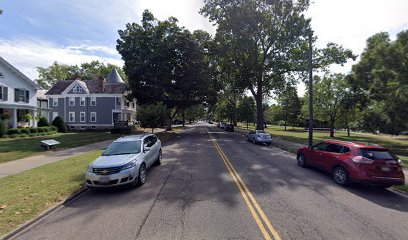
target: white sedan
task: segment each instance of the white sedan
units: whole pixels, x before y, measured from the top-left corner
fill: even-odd
[[[116,140],[109,145],[102,155],[93,161],[89,166],[85,176],[86,186],[91,189],[102,188],[126,185],[141,185],[145,183],[147,170],[154,164],[160,164],[162,159],[161,142],[154,134],[145,134],[143,135],[137,135],[122,137]]]
[[[252,131],[247,134],[247,140],[252,142],[255,144],[260,143],[264,144],[271,145],[272,141],[272,139],[271,135],[263,130],[254,130],[256,131]]]

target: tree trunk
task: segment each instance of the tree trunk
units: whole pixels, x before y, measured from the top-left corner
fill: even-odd
[[[348,124],[347,126],[347,134],[349,138],[350,136],[350,128]]]
[[[249,124],[247,120],[246,124],[247,126],[247,130],[249,128],[248,124]]]
[[[334,138],[334,120],[330,120],[330,137],[333,138]]]
[[[287,110],[285,110],[285,115],[284,128],[285,132],[287,129]]]
[[[172,129],[171,118],[168,118],[167,121],[166,131],[172,131]]]
[[[183,123],[182,124],[184,128],[185,126],[185,110],[183,109],[182,115],[182,119]]]
[[[259,130],[264,130],[264,118],[262,102],[263,102],[262,96],[262,92],[258,89],[257,93],[255,97],[256,105],[256,110],[257,118],[256,129]]]

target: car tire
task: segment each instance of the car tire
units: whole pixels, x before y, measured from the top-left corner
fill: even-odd
[[[306,163],[305,159],[304,154],[300,153],[297,155],[297,163],[299,167],[305,168],[307,166]]]
[[[332,172],[332,176],[335,183],[342,186],[347,186],[349,183],[349,175],[346,169],[340,166],[338,166],[334,168]]]
[[[146,167],[146,166],[143,162],[143,165],[142,163],[139,169],[139,174],[137,180],[137,184],[138,186],[142,186],[145,183],[146,179],[147,172]]]
[[[257,142],[254,137],[252,141],[254,143],[252,144],[257,144]]]
[[[158,157],[156,161],[156,165],[161,165],[162,157],[162,151],[160,148]]]

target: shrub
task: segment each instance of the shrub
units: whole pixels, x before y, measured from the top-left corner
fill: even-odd
[[[20,129],[14,128],[10,128],[12,129],[8,129],[7,134],[8,135],[13,135],[20,134],[20,132],[21,134]]]
[[[20,128],[20,133],[23,134],[29,134],[30,133],[30,129],[28,128],[22,128],[21,130]]]
[[[7,128],[5,124],[1,119],[0,122],[0,137],[3,137],[7,132]]]
[[[30,133],[35,133],[33,134],[38,133],[38,128],[30,128],[29,131],[30,129]]]
[[[37,128],[39,133],[44,133],[48,131],[48,128],[46,127],[39,127]]]
[[[52,125],[56,127],[57,127],[58,131],[58,132],[62,132],[63,133],[67,132],[67,128],[65,123],[63,119],[59,116],[58,116],[53,120]]]
[[[45,117],[40,117],[37,125],[39,126],[37,127],[43,127],[50,126],[49,122],[48,121]]]
[[[50,129],[49,131],[52,131],[57,132],[58,130],[59,129],[55,126],[50,126],[49,130]]]

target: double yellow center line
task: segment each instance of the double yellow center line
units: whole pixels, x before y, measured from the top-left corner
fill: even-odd
[[[281,239],[277,232],[273,227],[269,220],[252,194],[243,181],[231,163],[218,144],[215,138],[209,133],[211,139],[214,145],[225,164],[245,201],[254,219],[261,231],[263,235],[266,240],[272,240],[270,232],[275,240],[281,240]]]

